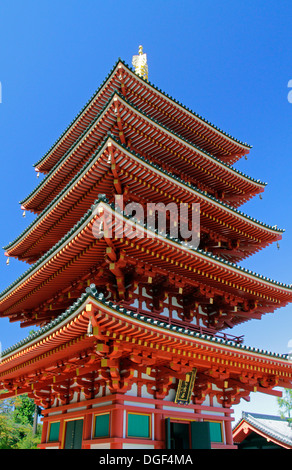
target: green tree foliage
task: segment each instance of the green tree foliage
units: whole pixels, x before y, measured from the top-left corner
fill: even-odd
[[[12,419],[10,415],[2,413],[1,415],[0,413],[0,449],[8,449],[15,448],[15,446],[17,442],[17,436],[15,430],[15,426]]]
[[[291,417],[292,411],[292,390],[290,389],[284,389],[283,393],[281,398],[277,398],[278,403],[280,410],[280,416],[287,419],[292,422],[292,415]]]
[[[35,408],[34,402],[25,395],[2,400],[0,394],[0,449],[30,449],[37,448],[37,444],[40,442],[41,436],[41,425],[37,424],[37,433],[33,434],[33,423]]]
[[[22,396],[20,401],[16,407],[15,406],[14,414],[14,418],[17,423],[22,423],[20,424],[29,423],[27,424],[33,425],[34,414],[35,406],[34,402],[31,399],[24,395],[25,396]]]

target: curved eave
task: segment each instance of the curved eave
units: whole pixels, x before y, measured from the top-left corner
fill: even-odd
[[[188,177],[194,175],[197,180],[207,187],[213,190],[214,182],[218,189],[229,192],[231,197],[235,196],[239,199],[232,205],[240,205],[254,195],[264,191],[266,183],[254,179],[236,169],[193,144],[138,109],[131,103],[117,93],[116,95],[120,105],[119,110],[126,138],[131,140],[131,145],[138,148],[137,153],[144,151],[148,159],[155,159],[155,163],[160,165],[169,164],[170,168],[174,168],[181,171]]]
[[[153,174],[159,176],[159,190],[167,184],[167,202],[172,199],[190,203],[195,202],[200,203],[202,223],[219,233],[223,233],[228,237],[239,237],[254,246],[247,252],[246,256],[267,245],[281,238],[281,231],[259,223],[250,218],[246,218],[243,214],[189,185],[134,153],[120,144],[109,135],[100,147],[79,172],[19,237],[4,248],[9,256],[15,256],[25,259],[29,259],[29,255],[23,258],[29,247],[35,245],[35,250],[45,234],[47,235],[51,227],[73,210],[75,204],[85,196],[92,186],[100,180],[98,193],[110,192],[110,180],[107,185],[102,180],[111,166],[108,156],[103,153],[107,151],[108,145],[112,145],[116,152],[121,152],[117,158],[117,163],[120,167],[122,183],[129,186],[132,192],[136,192],[152,202],[157,198],[157,188],[147,182],[153,178]],[[83,215],[79,212],[75,219],[68,218],[69,225],[77,221]],[[244,253],[238,255],[239,259],[244,257]],[[34,235],[30,243],[31,234]],[[47,250],[51,245],[46,245]]]
[[[92,96],[70,124],[68,126],[57,140],[41,159],[34,164],[37,170],[45,173],[49,172],[70,149],[80,137],[101,111],[109,99],[115,88],[119,88],[120,84],[120,80],[116,77],[119,66],[121,62],[119,58],[118,60],[109,73],[98,89]]]
[[[281,447],[288,449],[292,449],[292,441],[285,437],[278,434],[277,433],[267,429],[260,426],[255,422],[251,422],[248,418],[241,420],[233,431],[233,439],[236,444],[243,442],[248,435],[253,432],[278,445]]]
[[[222,145],[226,146],[224,160],[229,163],[233,163],[243,155],[247,154],[251,147],[227,134],[168,95],[149,82],[147,82],[139,77],[122,61],[118,60],[112,70],[99,88],[47,153],[34,165],[40,172],[48,172],[56,163],[69,149],[83,132],[90,123],[100,111],[111,93],[117,88],[122,89],[121,83],[125,80],[126,86],[134,89],[136,93],[137,88],[142,88],[142,95],[145,95],[145,89],[151,96],[151,100],[154,96],[154,109],[158,107],[157,102],[158,104],[161,100],[164,108],[166,103],[172,112],[180,117],[182,121],[187,121],[196,128],[196,132],[201,134],[202,143],[210,145],[210,140],[214,139],[213,147],[216,152],[212,151],[212,144],[209,152],[220,157]],[[195,144],[197,139],[189,139]],[[154,114],[157,115],[157,109]],[[201,148],[205,148],[203,144]]]
[[[249,153],[251,146],[233,137],[200,116],[148,81],[146,81],[139,77],[125,65],[127,73],[127,78],[125,82],[126,87],[131,91],[131,86],[133,79],[136,80],[138,85],[135,90],[136,102],[134,101],[131,92],[129,97],[130,101],[147,114],[150,115],[180,135],[186,138],[197,145],[201,148],[231,164],[237,161],[244,155]]]
[[[37,364],[34,366],[40,368],[42,356],[51,362],[49,351],[56,350],[66,342],[67,346],[65,354],[70,355],[70,348],[79,341],[81,349],[94,345],[95,338],[86,336],[89,317],[85,307],[90,304],[93,316],[98,312],[97,321],[101,321],[108,332],[108,338],[112,337],[113,333],[117,335],[124,325],[128,325],[126,336],[131,343],[132,338],[137,338],[137,331],[147,331],[152,333],[151,342],[156,345],[165,342],[175,347],[179,344],[179,349],[191,353],[207,353],[211,357],[215,356],[232,362],[233,373],[239,373],[243,365],[246,371],[251,365],[258,368],[258,374],[265,373],[268,367],[270,372],[279,376],[279,379],[291,381],[292,375],[292,365],[287,356],[229,341],[218,337],[200,333],[189,328],[174,326],[159,320],[135,313],[129,308],[124,308],[115,303],[106,301],[103,296],[96,289],[95,285],[90,285],[72,306],[44,327],[12,346],[3,351],[0,366],[0,381],[6,378],[9,372],[17,376],[19,366]],[[237,366],[233,363],[236,356]]]
[[[111,108],[114,104],[113,95],[110,100],[90,125],[83,133],[70,149],[66,152],[34,190],[23,200],[20,203],[24,209],[31,210],[35,212],[40,212],[40,207],[44,206],[41,211],[48,205],[61,190],[78,172],[84,164],[102,143],[107,137],[107,135],[116,119],[115,113]]]
[[[170,167],[174,166],[187,175],[194,175],[196,180],[200,181],[204,187],[209,188],[213,193],[215,188],[224,192],[226,190],[232,206],[237,207],[248,200],[256,194],[263,192],[267,184],[246,175],[193,145],[168,129],[136,109],[115,91],[100,112],[70,149],[56,164],[40,183],[21,203],[23,208],[37,212],[44,208],[43,193],[48,188],[49,193],[55,194],[57,188],[62,188],[69,175],[78,164],[85,159],[90,151],[90,144],[94,148],[106,135],[111,129],[117,118],[116,106],[118,106],[124,122],[125,129],[134,143],[137,143],[139,152],[145,150],[148,158],[155,157],[155,161],[162,165],[171,159]],[[134,121],[139,128],[138,133],[130,131]],[[141,133],[143,128],[144,142]],[[156,134],[153,140],[152,134]]]
[[[167,273],[171,270],[189,278],[195,282],[199,281],[211,285],[215,293],[227,291],[243,299],[247,298],[260,300],[267,303],[266,311],[273,311],[278,308],[285,305],[292,300],[292,290],[291,286],[269,280],[246,269],[227,262],[215,256],[198,249],[192,249],[186,244],[159,234],[145,226],[136,225],[145,234],[134,243],[126,238],[121,239],[117,238],[116,245],[118,249],[125,250],[127,255],[136,261],[153,263]],[[122,214],[114,211],[114,205],[109,205],[101,198],[70,231],[45,255],[39,260],[2,293],[0,297],[0,313],[5,316],[17,313],[21,315],[22,309],[30,309],[53,296],[61,287],[62,282],[64,288],[92,266],[104,262],[105,244],[104,239],[95,239],[92,230],[93,225],[98,216],[94,214],[99,202],[115,223],[129,223],[129,219]],[[58,286],[54,281],[58,275]],[[175,263],[173,257],[175,253]]]

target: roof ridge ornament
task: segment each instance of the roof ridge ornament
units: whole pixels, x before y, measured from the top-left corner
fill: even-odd
[[[148,71],[147,58],[147,54],[143,53],[143,48],[141,44],[139,47],[139,54],[132,57],[132,64],[135,70],[135,73],[142,78],[146,80],[148,80]]]

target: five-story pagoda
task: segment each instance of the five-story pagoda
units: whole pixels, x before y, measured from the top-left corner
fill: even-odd
[[[43,430],[41,448],[143,448],[148,449],[233,448],[232,431],[232,407],[255,391],[277,395],[274,386],[291,387],[292,365],[286,356],[245,346],[241,338],[228,333],[233,326],[261,316],[287,304],[292,298],[292,288],[237,266],[240,261],[268,245],[281,239],[282,231],[253,219],[238,209],[243,203],[264,191],[265,184],[238,171],[231,165],[249,152],[250,147],[227,134],[149,83],[146,57],[141,48],[133,60],[134,72],[120,59],[98,90],[54,145],[34,167],[45,175],[35,190],[21,202],[22,209],[36,213],[36,219],[6,248],[6,255],[28,262],[31,267],[0,295],[0,315],[25,326],[36,325],[40,327],[37,332],[3,352],[0,367],[0,386],[6,397],[27,393],[43,410]],[[191,243],[182,232],[183,225],[192,234],[195,228],[201,244]],[[199,207],[200,229],[193,222],[193,207]],[[158,223],[163,215],[164,231]],[[142,209],[138,218],[136,208]],[[182,209],[175,214],[175,207]]]

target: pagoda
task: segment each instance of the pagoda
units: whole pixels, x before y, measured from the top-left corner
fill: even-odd
[[[280,396],[275,387],[291,388],[292,366],[288,356],[244,345],[243,338],[229,334],[232,327],[274,311],[292,301],[292,288],[240,267],[240,262],[265,247],[280,240],[283,231],[246,215],[239,209],[242,204],[264,191],[265,183],[250,177],[234,168],[233,164],[249,153],[251,147],[224,132],[150,83],[148,79],[147,57],[140,48],[131,68],[119,59],[100,87],[52,147],[35,165],[36,172],[45,175],[37,186],[21,203],[22,210],[34,213],[36,218],[15,240],[5,247],[5,255],[29,263],[28,269],[0,294],[0,315],[24,327],[36,326],[36,331],[20,342],[3,351],[0,366],[0,387],[3,398],[27,393],[43,411],[43,430],[40,448],[127,449],[166,449],[235,448],[232,435],[233,407],[242,399],[249,401],[251,391]],[[180,229],[184,225],[193,234],[192,207],[199,207],[199,244],[187,239]],[[176,220],[172,208],[185,208]],[[134,207],[143,209],[142,216],[130,210]],[[165,223],[164,230],[158,224],[163,214]]]

